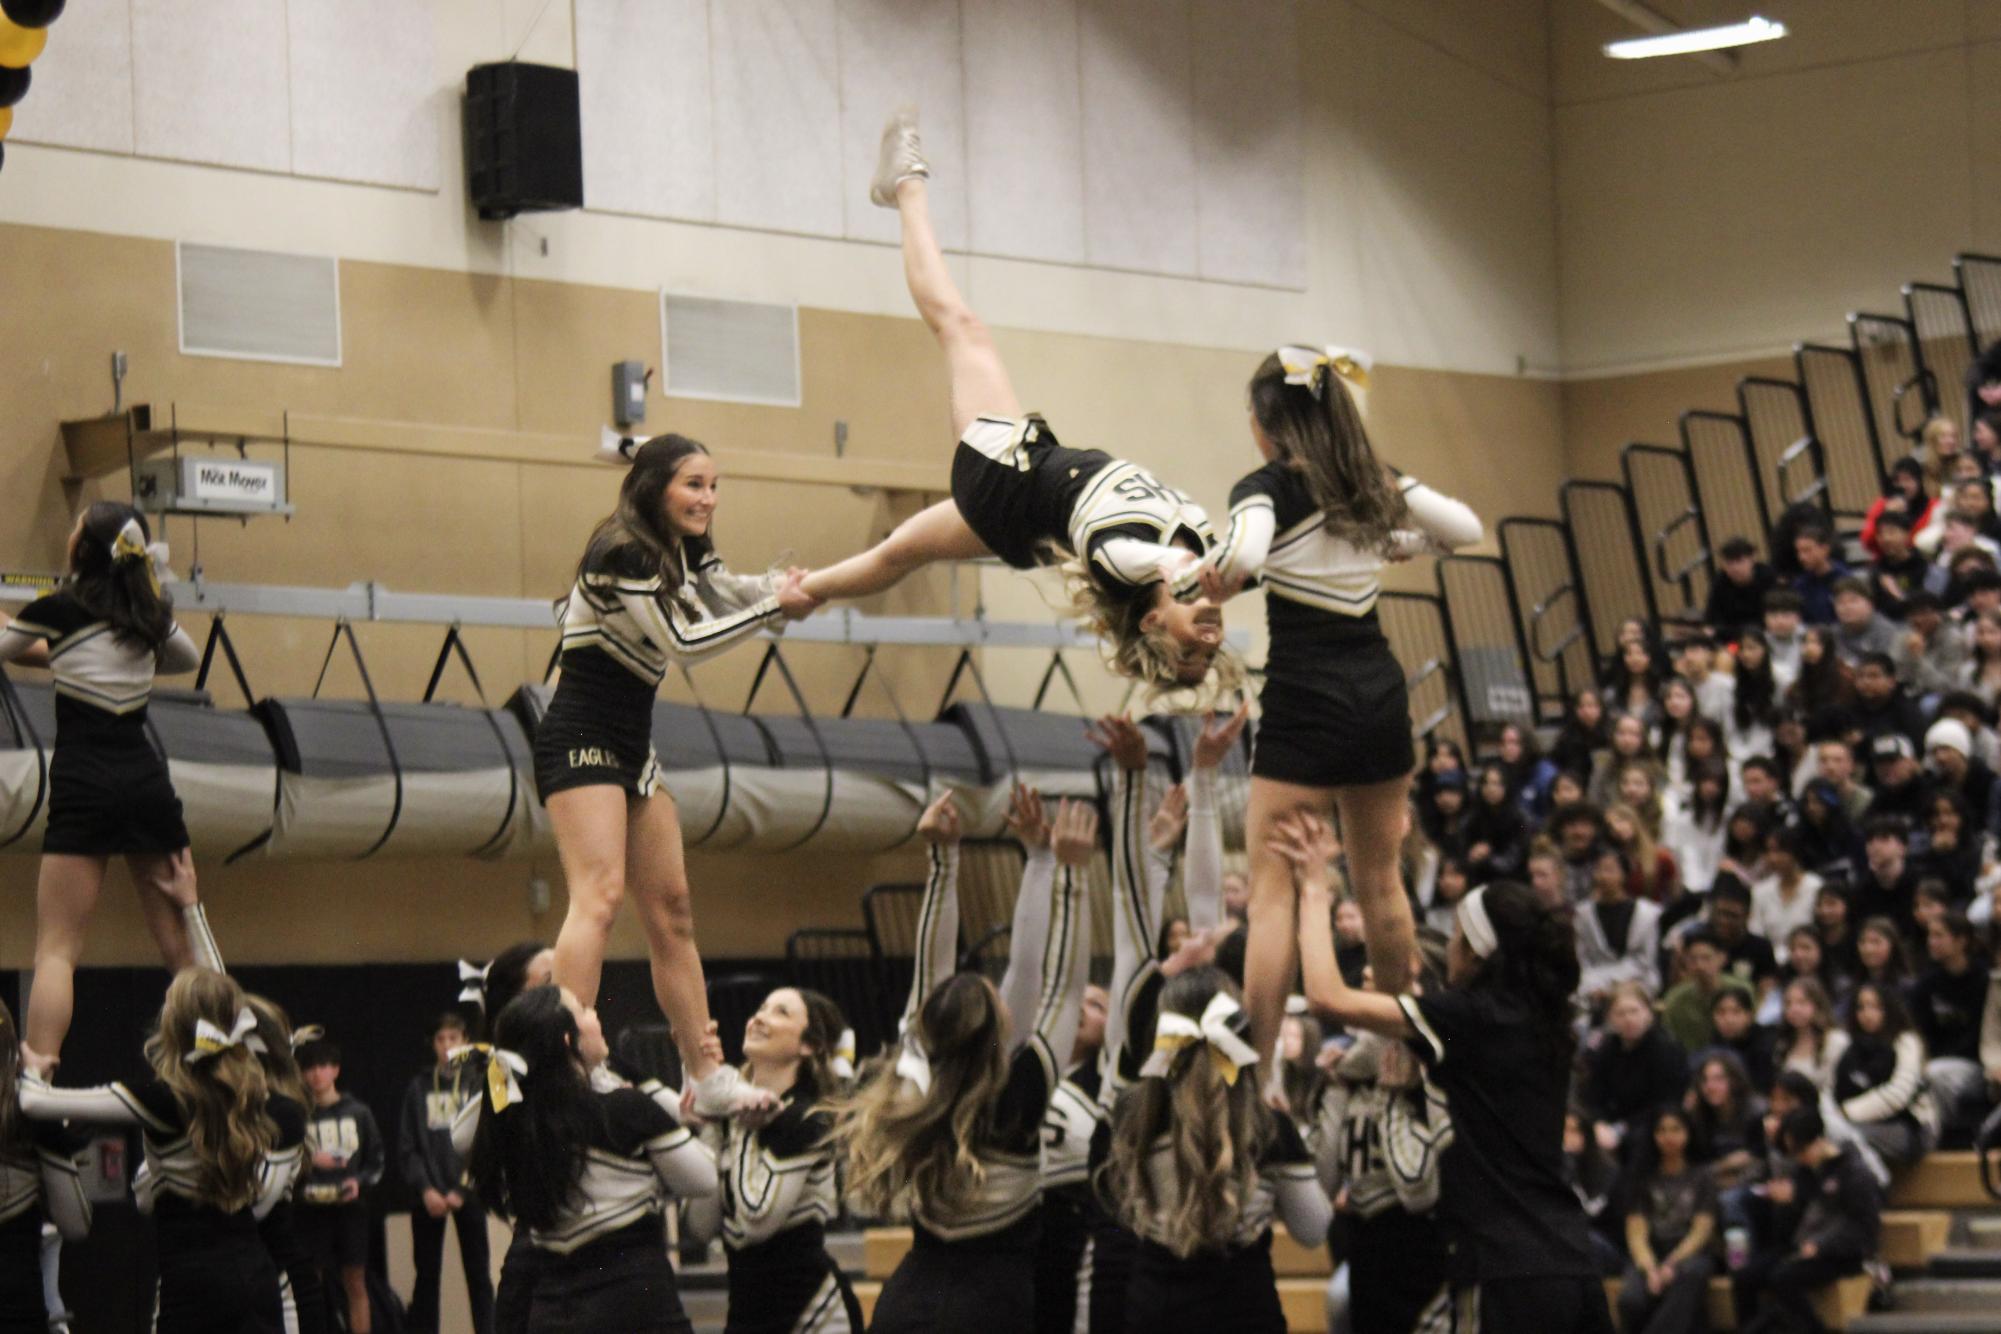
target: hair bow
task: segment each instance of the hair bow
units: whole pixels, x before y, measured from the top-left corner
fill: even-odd
[[[1242,1068],[1259,1063],[1258,1053],[1239,1033],[1241,1006],[1225,993],[1219,992],[1211,998],[1199,1020],[1178,1013],[1164,1012],[1157,1019],[1153,1051],[1141,1072],[1143,1077],[1161,1077],[1166,1075],[1179,1052],[1197,1042],[1206,1042],[1213,1063],[1226,1084],[1234,1085]]]
[[[1324,372],[1330,372],[1361,389],[1368,389],[1373,360],[1369,354],[1357,350],[1330,345],[1319,349],[1290,344],[1276,351],[1285,373],[1285,383],[1309,388],[1317,400],[1325,393]]]
[[[290,1045],[294,1051],[310,1042],[321,1040],[326,1036],[324,1027],[316,1024],[307,1024],[292,1030],[289,1036]]]
[[[855,1062],[857,1051],[857,1040],[853,1028],[844,1028],[836,1041],[830,1062],[833,1072],[842,1079],[852,1079],[855,1072]]]
[[[459,980],[463,984],[457,1000],[478,1004],[483,1010],[485,1006],[486,985],[492,965],[491,960],[485,966],[476,966],[463,959],[458,961]]]
[[[523,1094],[518,1080],[528,1074],[529,1068],[525,1059],[513,1051],[495,1046],[488,1049],[487,1083],[489,1096],[495,1112],[500,1113],[522,1100]]]
[[[183,1057],[185,1064],[196,1065],[229,1049],[245,1045],[245,1039],[253,1033],[256,1025],[255,1015],[247,1005],[238,1010],[232,1029],[226,1031],[204,1018],[197,1018],[193,1044]]]
[[[921,1044],[914,1036],[906,1034],[902,1041],[898,1058],[895,1065],[895,1074],[915,1085],[920,1095],[929,1095],[932,1079],[932,1072],[928,1057]]]
[[[145,538],[145,533],[136,517],[126,520],[109,546],[114,564],[130,560],[144,561],[150,582],[156,595],[161,591],[159,571]]]

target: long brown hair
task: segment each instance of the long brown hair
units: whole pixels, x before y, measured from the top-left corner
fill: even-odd
[[[844,1146],[848,1157],[847,1195],[861,1214],[890,1218],[919,1201],[928,1209],[951,1213],[971,1207],[986,1177],[977,1151],[992,1138],[994,1109],[1007,1078],[1006,1036],[999,997],[992,983],[976,973],[960,973],[935,987],[916,1015],[911,1034],[921,1043],[931,1066],[930,1090],[921,1092],[894,1072],[894,1055],[880,1057],[852,1094],[827,1103],[835,1118],[833,1140]]]
[[[249,1206],[258,1195],[260,1166],[275,1146],[277,1130],[267,1113],[269,1085],[259,1058],[242,1045],[227,1047],[192,1065],[185,1058],[194,1049],[197,1020],[205,1020],[225,1032],[231,1031],[247,999],[237,983],[225,975],[199,966],[181,971],[169,986],[156,1033],[146,1042],[146,1054],[158,1078],[167,1085],[187,1114],[189,1139],[197,1159],[198,1199],[230,1214]]]
[[[1127,1227],[1161,1242],[1180,1257],[1228,1246],[1255,1186],[1260,1154],[1276,1133],[1276,1118],[1259,1097],[1259,1069],[1241,1070],[1232,1084],[1216,1069],[1205,1042],[1193,1042],[1176,1053],[1165,1076],[1144,1078],[1120,1101],[1115,1115],[1110,1156],[1101,1176],[1101,1194]],[[1161,991],[1159,1011],[1199,1018],[1218,991],[1235,991],[1222,971],[1211,966],[1193,969],[1174,978]],[[1173,1186],[1163,1195],[1146,1166],[1161,1139],[1167,1139],[1173,1158]]]
[[[1363,550],[1383,550],[1394,532],[1406,523],[1408,508],[1389,470],[1377,457],[1355,404],[1342,378],[1324,365],[1315,372],[1312,385],[1287,384],[1285,364],[1275,351],[1260,363],[1249,384],[1252,414],[1279,457],[1299,473],[1330,531]]]
[[[0,1157],[25,1150],[29,1142],[25,1119],[20,1112],[18,1101],[18,1083],[20,1071],[20,1036],[10,1011],[4,1001],[0,1001]]]
[[[616,509],[598,524],[589,539],[578,573],[613,561],[623,568],[660,574],[664,597],[681,600],[681,589],[690,565],[697,565],[713,548],[710,535],[684,536],[670,531],[662,514],[662,499],[683,465],[694,455],[709,456],[706,446],[688,437],[671,433],[652,438],[632,453],[632,464],[622,482]],[[699,608],[683,605],[686,612],[697,615]]]
[[[100,499],[86,508],[81,518],[82,532],[73,550],[66,588],[92,615],[110,624],[116,641],[129,647],[156,650],[173,631],[172,601],[158,586],[150,551],[118,550],[114,546],[128,523],[136,524],[143,543],[151,541],[151,529],[144,515],[127,503]]]

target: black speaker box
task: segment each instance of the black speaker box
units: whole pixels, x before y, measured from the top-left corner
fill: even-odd
[[[472,200],[483,220],[502,220],[523,212],[579,208],[584,203],[578,77],[574,70],[515,62],[475,66],[468,72],[464,107],[468,182]]]

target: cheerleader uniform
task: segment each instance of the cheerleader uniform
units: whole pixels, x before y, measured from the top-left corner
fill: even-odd
[[[777,1118],[759,1130],[745,1130],[732,1121],[724,1127],[718,1167],[721,1177],[720,1224],[728,1261],[728,1315],[724,1334],[860,1334],[860,1308],[850,1308],[851,1295],[825,1245],[825,1226],[838,1215],[835,1152],[828,1139],[832,1118],[816,1105],[818,1096],[809,1071],[802,1069]]]
[[[1042,1334],[1085,1334],[1091,1327],[1094,1270],[1091,1239],[1106,1219],[1092,1186],[1093,1146],[1106,1114],[1099,1101],[1102,1074],[1095,1059],[1073,1068],[1058,1084],[1043,1122],[1041,1237],[1036,1256],[1036,1330]]]
[[[51,1124],[33,1124],[17,1146],[0,1151],[0,1334],[47,1334],[50,1314],[46,1307],[41,1265],[41,1247],[44,1219],[54,1224],[65,1241],[82,1241],[89,1233],[92,1208],[82,1189],[78,1167],[60,1130]]]
[[[267,1158],[265,1188],[257,1209],[260,1218],[258,1231],[279,1275],[282,1326],[286,1334],[326,1334],[328,1327],[325,1297],[319,1269],[299,1241],[295,1231],[295,1193],[305,1174],[307,1114],[303,1106],[287,1097],[273,1094],[268,1107],[279,1132],[272,1154]]]
[[[1346,1188],[1350,1215],[1347,1252],[1350,1328],[1389,1334],[1439,1334],[1451,1328],[1453,1308],[1445,1241],[1432,1212],[1438,1202],[1440,1158],[1452,1141],[1451,1121],[1443,1093],[1428,1078],[1406,1089],[1387,1087],[1379,1079],[1384,1041],[1365,1032],[1338,1064],[1318,1108],[1319,1146],[1316,1155],[1320,1185],[1330,1200]]]
[[[659,778],[651,737],[654,695],[670,667],[711,657],[759,631],[784,623],[769,577],[733,576],[711,552],[691,562],[681,586],[670,590],[639,546],[627,545],[590,558],[563,607],[561,619],[561,677],[533,743],[535,777],[541,800],[576,786],[613,785],[636,797],[651,796]]]
[[[1269,647],[1252,773],[1271,780],[1322,788],[1379,783],[1406,776],[1415,766],[1405,675],[1384,636],[1376,610],[1384,553],[1361,549],[1331,530],[1299,471],[1276,458],[1238,482],[1232,492],[1230,530],[1213,561],[1224,578],[1261,579],[1266,588]],[[1467,507],[1405,476],[1398,481],[1416,531],[1400,531],[1392,536],[1393,549],[1413,555],[1477,542],[1483,533],[1477,516]]]
[[[875,1334],[1021,1334],[1035,1323],[1035,1260],[1040,1230],[1042,1125],[1060,1074],[1054,1051],[1072,1043],[1089,966],[1086,888],[1073,867],[1058,868],[1047,849],[1032,850],[1015,910],[1009,966],[999,989],[1015,1025],[1008,1076],[972,1149],[986,1173],[967,1205],[948,1210],[921,1198],[912,1198],[913,1245],[881,1290],[870,1329]],[[931,870],[920,915],[917,966],[904,1021],[906,1034],[930,989],[954,967],[958,934],[958,848],[954,845],[931,847]],[[899,1068],[918,1054],[908,1038]]]
[[[1290,1117],[1273,1113],[1274,1135],[1259,1157],[1257,1174],[1228,1244],[1220,1250],[1204,1250],[1187,1257],[1178,1256],[1164,1243],[1169,1234],[1165,1218],[1143,1220],[1126,1300],[1126,1329],[1134,1334],[1202,1334],[1222,1328],[1249,1334],[1284,1334],[1287,1326],[1278,1298],[1270,1254],[1273,1219],[1282,1215],[1290,1233],[1304,1244],[1318,1246],[1324,1237],[1330,1212],[1303,1139]],[[1145,1166],[1155,1197],[1170,1201],[1179,1193],[1172,1138],[1164,1134],[1152,1148]]]
[[[583,1171],[572,1199],[551,1229],[531,1229],[530,1240],[538,1253],[528,1327],[535,1334],[591,1334],[613,1330],[635,1334],[690,1334],[692,1328],[679,1300],[674,1271],[667,1257],[664,1215],[671,1196],[686,1198],[713,1194],[717,1188],[716,1165],[710,1153],[646,1094],[629,1087],[598,1094],[604,1114],[589,1138]]]
[[[189,1134],[187,1114],[165,1082],[151,1077],[134,1084],[115,1083],[91,1089],[56,1089],[35,1076],[23,1075],[20,1093],[22,1111],[37,1119],[139,1127],[142,1134],[145,1171],[150,1178],[160,1283],[154,1334],[282,1334],[280,1286],[276,1268],[258,1232],[258,1220],[249,1206],[227,1213],[197,1196],[200,1165]]]
[[[1098,451],[1061,447],[1041,416],[1031,415],[1018,419],[979,417],[968,427],[955,450],[951,480],[953,500],[967,526],[1005,563],[1023,571],[1054,562],[1048,548],[1058,543],[1086,562],[1093,578],[1106,587],[1140,589],[1165,580],[1174,598],[1185,601],[1200,595],[1199,558],[1215,541],[1205,510],[1137,465]]]
[[[181,807],[170,780],[167,763],[147,736],[147,708],[156,672],[183,673],[196,669],[200,653],[178,624],[157,650],[123,642],[70,592],[61,590],[35,600],[0,632],[0,663],[14,659],[38,643],[46,643],[55,684],[57,732],[49,769],[49,805],[43,852],[91,856],[172,854],[190,846]]]

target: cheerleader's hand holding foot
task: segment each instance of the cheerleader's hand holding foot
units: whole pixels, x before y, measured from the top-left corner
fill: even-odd
[[[787,569],[779,581],[774,593],[780,608],[788,620],[800,620],[818,610],[823,602],[805,591],[802,583],[810,571],[802,567],[792,567]]]

